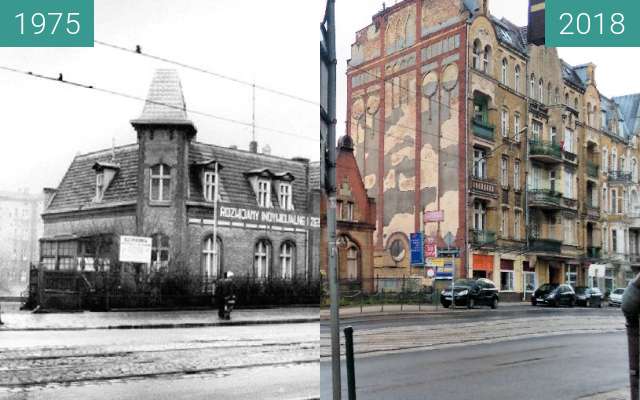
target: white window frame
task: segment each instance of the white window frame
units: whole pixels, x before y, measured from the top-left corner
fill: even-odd
[[[505,157],[501,157],[501,183],[502,187],[508,187],[509,181],[508,173],[508,169],[509,159]]]
[[[205,171],[203,175],[203,179],[204,197],[207,202],[213,202],[216,191],[216,187],[218,184],[218,177],[215,171]],[[218,196],[219,198],[219,193]]]
[[[165,202],[170,200],[171,188],[171,167],[164,164],[157,164],[152,166],[149,170],[150,174],[150,190],[149,195],[151,201],[165,201]],[[158,198],[153,198],[153,186],[155,181],[158,181]],[[159,167],[159,174],[154,174],[153,170],[155,167]],[[164,197],[165,191],[168,191],[169,197],[165,200]]]
[[[515,91],[518,93],[522,92],[521,91],[521,70],[520,65],[516,65],[515,67],[514,76],[514,81]]]
[[[289,183],[279,183],[279,199],[280,207],[285,210],[294,210],[293,204],[292,197],[292,185]]]
[[[504,238],[508,238],[509,236],[509,222],[508,224],[509,218],[509,209],[507,208],[502,208],[501,211],[501,217],[500,236]]]
[[[293,271],[294,255],[295,245],[288,241],[282,244],[280,254],[280,261],[282,272],[282,279],[293,279]]]
[[[100,201],[102,198],[104,194],[104,183],[105,179],[104,174],[103,172],[100,172],[96,174],[96,200]]]
[[[487,219],[486,211],[486,206],[483,202],[479,201],[474,201],[474,215],[473,226],[474,230],[479,231],[484,231],[486,227]]]
[[[502,137],[507,138],[508,136],[508,130],[509,114],[507,109],[502,109],[501,114],[501,129]]]
[[[205,240],[203,248],[204,268],[208,278],[211,279],[217,279],[221,270],[220,244],[220,239],[214,240],[213,235],[209,235]],[[215,242],[215,248],[213,247]]]
[[[522,212],[515,210],[514,213],[514,234],[513,236],[514,240],[521,240],[521,224]]]
[[[508,62],[506,58],[503,58],[502,62],[501,77],[501,83],[504,85],[508,85]]]
[[[271,198],[270,200],[271,192],[271,185],[269,180],[263,179],[259,179],[257,182],[257,201],[259,207],[270,208],[271,206]]]
[[[271,248],[271,244],[265,240],[261,240],[256,243],[254,250],[254,264],[256,277],[259,279],[268,278],[270,270]]]
[[[359,251],[356,247],[352,245],[347,250],[347,279],[354,280],[359,279],[358,268],[358,261]]]
[[[502,270],[501,268],[500,272],[501,274],[500,278],[501,280],[500,285],[501,291],[510,292],[514,291],[515,289],[514,271],[512,270]],[[507,274],[508,278],[508,282],[503,282],[502,275],[503,274]],[[505,283],[509,283],[506,285],[505,287]]]
[[[520,142],[520,115],[517,111],[514,114],[514,141],[516,142]]]
[[[520,160],[515,160],[514,165],[514,190],[520,190],[521,186],[520,185]]]
[[[474,148],[474,177],[481,179],[486,179],[487,173],[486,150],[478,148]]]

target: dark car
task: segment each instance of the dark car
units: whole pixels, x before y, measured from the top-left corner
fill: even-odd
[[[576,304],[579,305],[589,307],[602,307],[602,301],[604,297],[602,293],[599,288],[595,287],[592,288],[588,287],[577,287],[574,289],[576,296]]]
[[[572,308],[576,303],[576,295],[572,287],[566,284],[550,284],[544,284],[535,290],[531,299],[531,303],[533,306],[545,304],[555,307],[562,305],[566,305]]]
[[[499,298],[499,292],[494,283],[486,278],[481,278],[479,279],[459,279],[455,281],[454,286],[455,304],[461,306],[466,306],[472,308],[477,305],[483,305],[490,306],[493,310],[498,306]],[[440,300],[443,307],[448,308],[452,302],[451,287],[442,291]]]

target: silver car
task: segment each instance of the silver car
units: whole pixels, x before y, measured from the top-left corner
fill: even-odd
[[[608,301],[609,306],[615,306],[620,307],[622,302],[622,298],[625,290],[624,288],[617,288],[612,291],[609,298],[609,303]]]

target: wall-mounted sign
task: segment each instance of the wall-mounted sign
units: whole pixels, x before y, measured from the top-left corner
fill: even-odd
[[[152,238],[147,237],[125,236],[120,236],[120,250],[119,259],[121,262],[142,263],[147,264],[151,262],[152,242]]]
[[[256,223],[270,225],[286,225],[290,226],[320,228],[320,218],[291,212],[278,212],[278,211],[236,207],[220,206],[218,215],[220,219],[232,220]]]
[[[425,211],[424,214],[424,223],[443,222],[444,220],[444,212],[443,210],[440,210],[436,211]]]
[[[424,266],[424,242],[422,233],[410,233],[411,251],[411,258],[410,262],[412,266]]]
[[[425,236],[424,252],[424,256],[426,257],[433,258],[437,257],[437,251],[436,240],[434,237],[428,236],[426,238]]]

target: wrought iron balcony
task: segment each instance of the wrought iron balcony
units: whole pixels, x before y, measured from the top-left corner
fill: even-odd
[[[588,161],[587,164],[587,175],[590,177],[594,178],[598,178],[599,168],[599,166],[595,163],[591,161]]]
[[[601,257],[601,247],[589,246],[588,245],[586,256],[590,259],[600,259]]]
[[[530,241],[530,251],[539,252],[546,252],[560,254],[562,247],[562,242],[558,240],[551,239],[547,239],[531,238]]]
[[[492,141],[494,140],[495,126],[489,123],[479,119],[473,118],[472,123],[473,131],[475,135],[484,139]]]
[[[533,207],[546,208],[552,209],[561,207],[562,194],[558,192],[546,189],[533,189],[528,191],[529,205]]]
[[[498,191],[496,182],[485,178],[481,178],[473,176],[471,178],[471,189],[474,194],[483,196],[487,196],[493,198],[498,198]]]
[[[626,183],[631,182],[632,178],[632,174],[627,172],[619,171],[609,171],[608,176],[609,181],[612,182],[617,182]]]
[[[529,153],[531,158],[541,161],[552,162],[559,162],[563,160],[562,154],[562,150],[559,144],[551,142],[543,141],[534,139],[529,141]]]
[[[496,233],[492,231],[486,230],[472,230],[471,235],[472,243],[478,245],[482,245],[494,243],[496,242]]]
[[[565,151],[562,152],[563,156],[563,159],[568,162],[573,164],[577,164],[578,162],[578,158],[576,154],[571,152]]]

